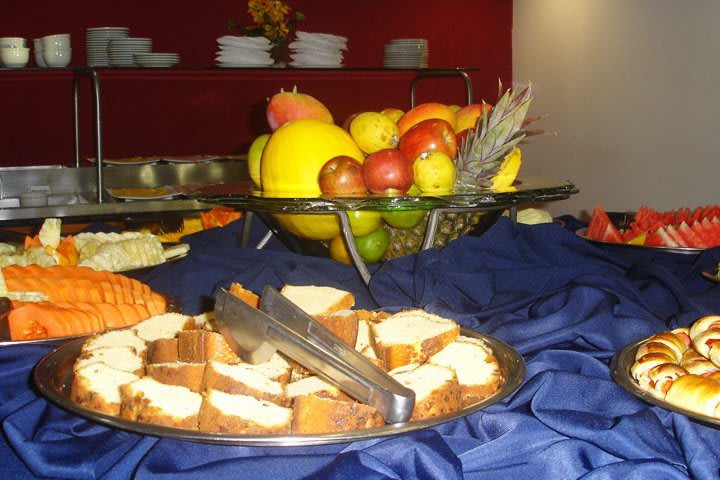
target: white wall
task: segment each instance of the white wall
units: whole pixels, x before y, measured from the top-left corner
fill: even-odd
[[[644,204],[660,210],[697,206],[720,202],[720,0],[514,0],[513,77],[516,82],[533,82],[536,95],[530,114],[547,113],[549,117],[534,125],[557,132],[557,136],[534,137],[524,149],[521,175],[537,175],[573,180],[581,192],[567,200],[548,204],[543,207],[555,215],[566,213],[582,217],[598,202],[608,211],[634,210]]]

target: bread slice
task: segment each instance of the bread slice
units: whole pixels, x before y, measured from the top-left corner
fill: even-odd
[[[292,367],[289,362],[278,353],[276,351],[267,362],[256,364],[242,364],[249,369],[255,371],[272,380],[280,383],[284,385],[288,384],[290,380],[292,371]]]
[[[203,390],[217,390],[227,393],[249,395],[259,399],[266,400],[282,406],[288,406],[289,402],[283,385],[268,378],[256,371],[246,367],[246,364],[237,364],[231,365],[211,360],[207,364],[203,381]]]
[[[194,363],[201,363],[213,360],[231,364],[240,363],[241,359],[234,353],[225,339],[220,333],[206,330],[186,330],[178,333],[178,360],[183,362]]]
[[[90,337],[83,343],[82,352],[87,352],[97,348],[127,346],[133,348],[139,356],[145,358],[147,347],[146,342],[141,338],[131,329],[121,329],[107,332]]]
[[[152,316],[131,327],[139,337],[149,342],[159,339],[176,337],[180,331],[197,328],[193,317],[177,313],[166,313]]]
[[[73,371],[95,363],[103,363],[116,369],[132,373],[138,376],[143,376],[145,372],[145,365],[141,356],[138,355],[133,347],[125,346],[111,347],[100,347],[80,354],[73,365]]]
[[[339,338],[345,343],[353,347],[355,346],[358,334],[358,317],[356,312],[349,309],[344,309],[328,315],[317,315],[313,318]]]
[[[120,386],[121,402],[119,416],[128,420],[194,430],[198,429],[198,417],[203,396],[183,386],[167,385],[149,377],[145,377]]]
[[[254,308],[259,308],[260,299],[258,295],[249,290],[245,289],[241,284],[237,283],[232,283],[229,288],[228,292]]]
[[[720,381],[715,379],[693,374],[689,374],[680,377],[675,380],[670,387],[665,397],[666,401],[681,408],[694,412],[713,417],[720,416]]]
[[[455,412],[461,408],[461,391],[455,372],[451,369],[443,366],[427,363],[422,365],[414,364],[406,365],[388,373],[403,385],[413,390],[416,396],[415,404],[410,421],[425,419]]]
[[[459,326],[453,321],[419,309],[402,311],[390,316],[382,322],[370,324],[376,354],[384,363],[387,369],[392,370],[407,364],[424,362],[432,355],[440,351],[457,338],[459,334]]]
[[[203,390],[203,380],[206,364],[204,363],[188,363],[174,361],[176,362],[147,364],[146,371],[148,376],[162,383],[172,385],[184,386],[192,391],[201,393]]]
[[[502,383],[502,377],[497,360],[492,351],[483,340],[460,335],[457,339],[442,350],[429,358],[428,362],[449,368],[455,371],[459,383],[463,407],[477,402],[495,393]]]
[[[230,394],[212,389],[207,392],[201,407],[199,418],[199,429],[204,432],[242,434],[286,434],[290,432],[293,410],[264,400],[259,400],[251,396],[239,394]]]
[[[350,402],[311,395],[300,395],[294,399],[293,408],[292,432],[299,434],[309,434],[338,432],[372,428],[384,425],[384,420],[374,407],[356,402]]]
[[[292,399],[304,395],[312,395],[324,398],[329,398],[348,401],[354,400],[335,386],[318,376],[310,376],[288,384],[286,388],[287,396]]]
[[[116,369],[102,362],[96,362],[76,369],[72,380],[70,397],[73,402],[90,409],[106,414],[115,416],[119,415],[121,402],[120,387],[125,384],[131,383],[140,377],[132,373]]]
[[[368,359],[372,363],[383,369],[386,369],[384,362],[378,358],[373,345],[370,323],[368,320],[359,320],[358,325],[358,333],[355,345],[355,349]]]
[[[348,309],[354,306],[355,300],[354,296],[349,292],[326,286],[303,286],[285,285],[279,292],[311,316],[329,315],[340,310]]]
[[[178,338],[163,338],[152,341],[148,344],[148,348],[146,356],[146,360],[148,364],[157,363],[163,363],[176,362],[178,359]]]

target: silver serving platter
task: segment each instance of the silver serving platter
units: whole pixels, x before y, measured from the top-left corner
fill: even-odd
[[[36,366],[33,373],[34,381],[41,394],[59,406],[77,415],[110,427],[151,436],[177,439],[203,443],[248,446],[304,446],[353,442],[400,434],[434,426],[466,416],[499,402],[517,390],[524,379],[526,368],[523,358],[516,350],[498,339],[467,329],[461,329],[461,335],[483,339],[492,350],[499,363],[505,382],[495,394],[479,402],[452,414],[419,421],[387,425],[377,428],[325,434],[247,435],[209,433],[191,430],[167,427],[131,421],[104,414],[79,406],[70,400],[70,391],[73,378],[73,365],[80,352],[84,340],[80,339],[64,345],[43,357]]]
[[[675,247],[653,246],[637,245],[624,243],[608,242],[600,240],[591,239],[586,236],[587,228],[577,229],[576,234],[580,237],[592,243],[607,245],[624,247],[636,249],[651,250],[667,253],[673,253],[691,255],[697,255],[707,250],[702,248],[682,247]]]
[[[610,368],[613,380],[629,392],[644,401],[649,403],[686,416],[700,423],[713,428],[720,428],[720,418],[709,416],[682,408],[660,398],[641,388],[631,375],[630,369],[635,360],[636,353],[640,345],[648,339],[646,338],[634,342],[626,346],[613,357]]]

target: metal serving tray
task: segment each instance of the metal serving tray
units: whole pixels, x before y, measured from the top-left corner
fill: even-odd
[[[151,436],[177,439],[203,443],[248,446],[304,446],[353,442],[394,435],[434,426],[460,418],[483,409],[498,402],[516,391],[524,379],[526,368],[523,358],[516,350],[499,340],[472,330],[462,329],[460,334],[484,340],[492,350],[499,363],[505,382],[495,394],[473,405],[451,414],[420,421],[385,425],[377,428],[324,434],[252,435],[220,434],[166,427],[126,420],[94,411],[75,404],[70,399],[70,391],[73,378],[73,365],[79,354],[84,340],[80,339],[66,344],[43,357],[36,366],[33,373],[34,381],[42,395],[61,407],[77,415],[110,427]]]
[[[611,375],[614,381],[626,390],[640,399],[651,404],[682,414],[700,423],[713,428],[720,428],[720,418],[709,416],[691,411],[677,406],[660,398],[641,388],[631,375],[630,370],[635,360],[636,353],[641,344],[647,340],[647,337],[632,343],[626,346],[613,357],[611,364]]]

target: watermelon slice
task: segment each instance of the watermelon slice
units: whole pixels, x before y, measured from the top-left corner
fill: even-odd
[[[664,227],[660,227],[653,231],[646,239],[645,245],[650,246],[675,247],[678,247],[678,245],[675,241],[667,232]]]
[[[707,245],[701,236],[697,235],[684,220],[678,225],[677,230],[678,234],[683,238],[688,247],[697,248],[707,248]]]
[[[589,239],[600,241],[605,234],[608,225],[612,225],[612,222],[605,211],[600,205],[596,205],[593,211],[586,234]]]
[[[687,247],[689,246],[678,232],[673,225],[668,225],[664,228],[667,233],[675,242],[679,247]]]
[[[623,237],[619,231],[613,223],[609,223],[606,227],[606,229],[601,239],[603,241],[613,243],[623,243]]]

